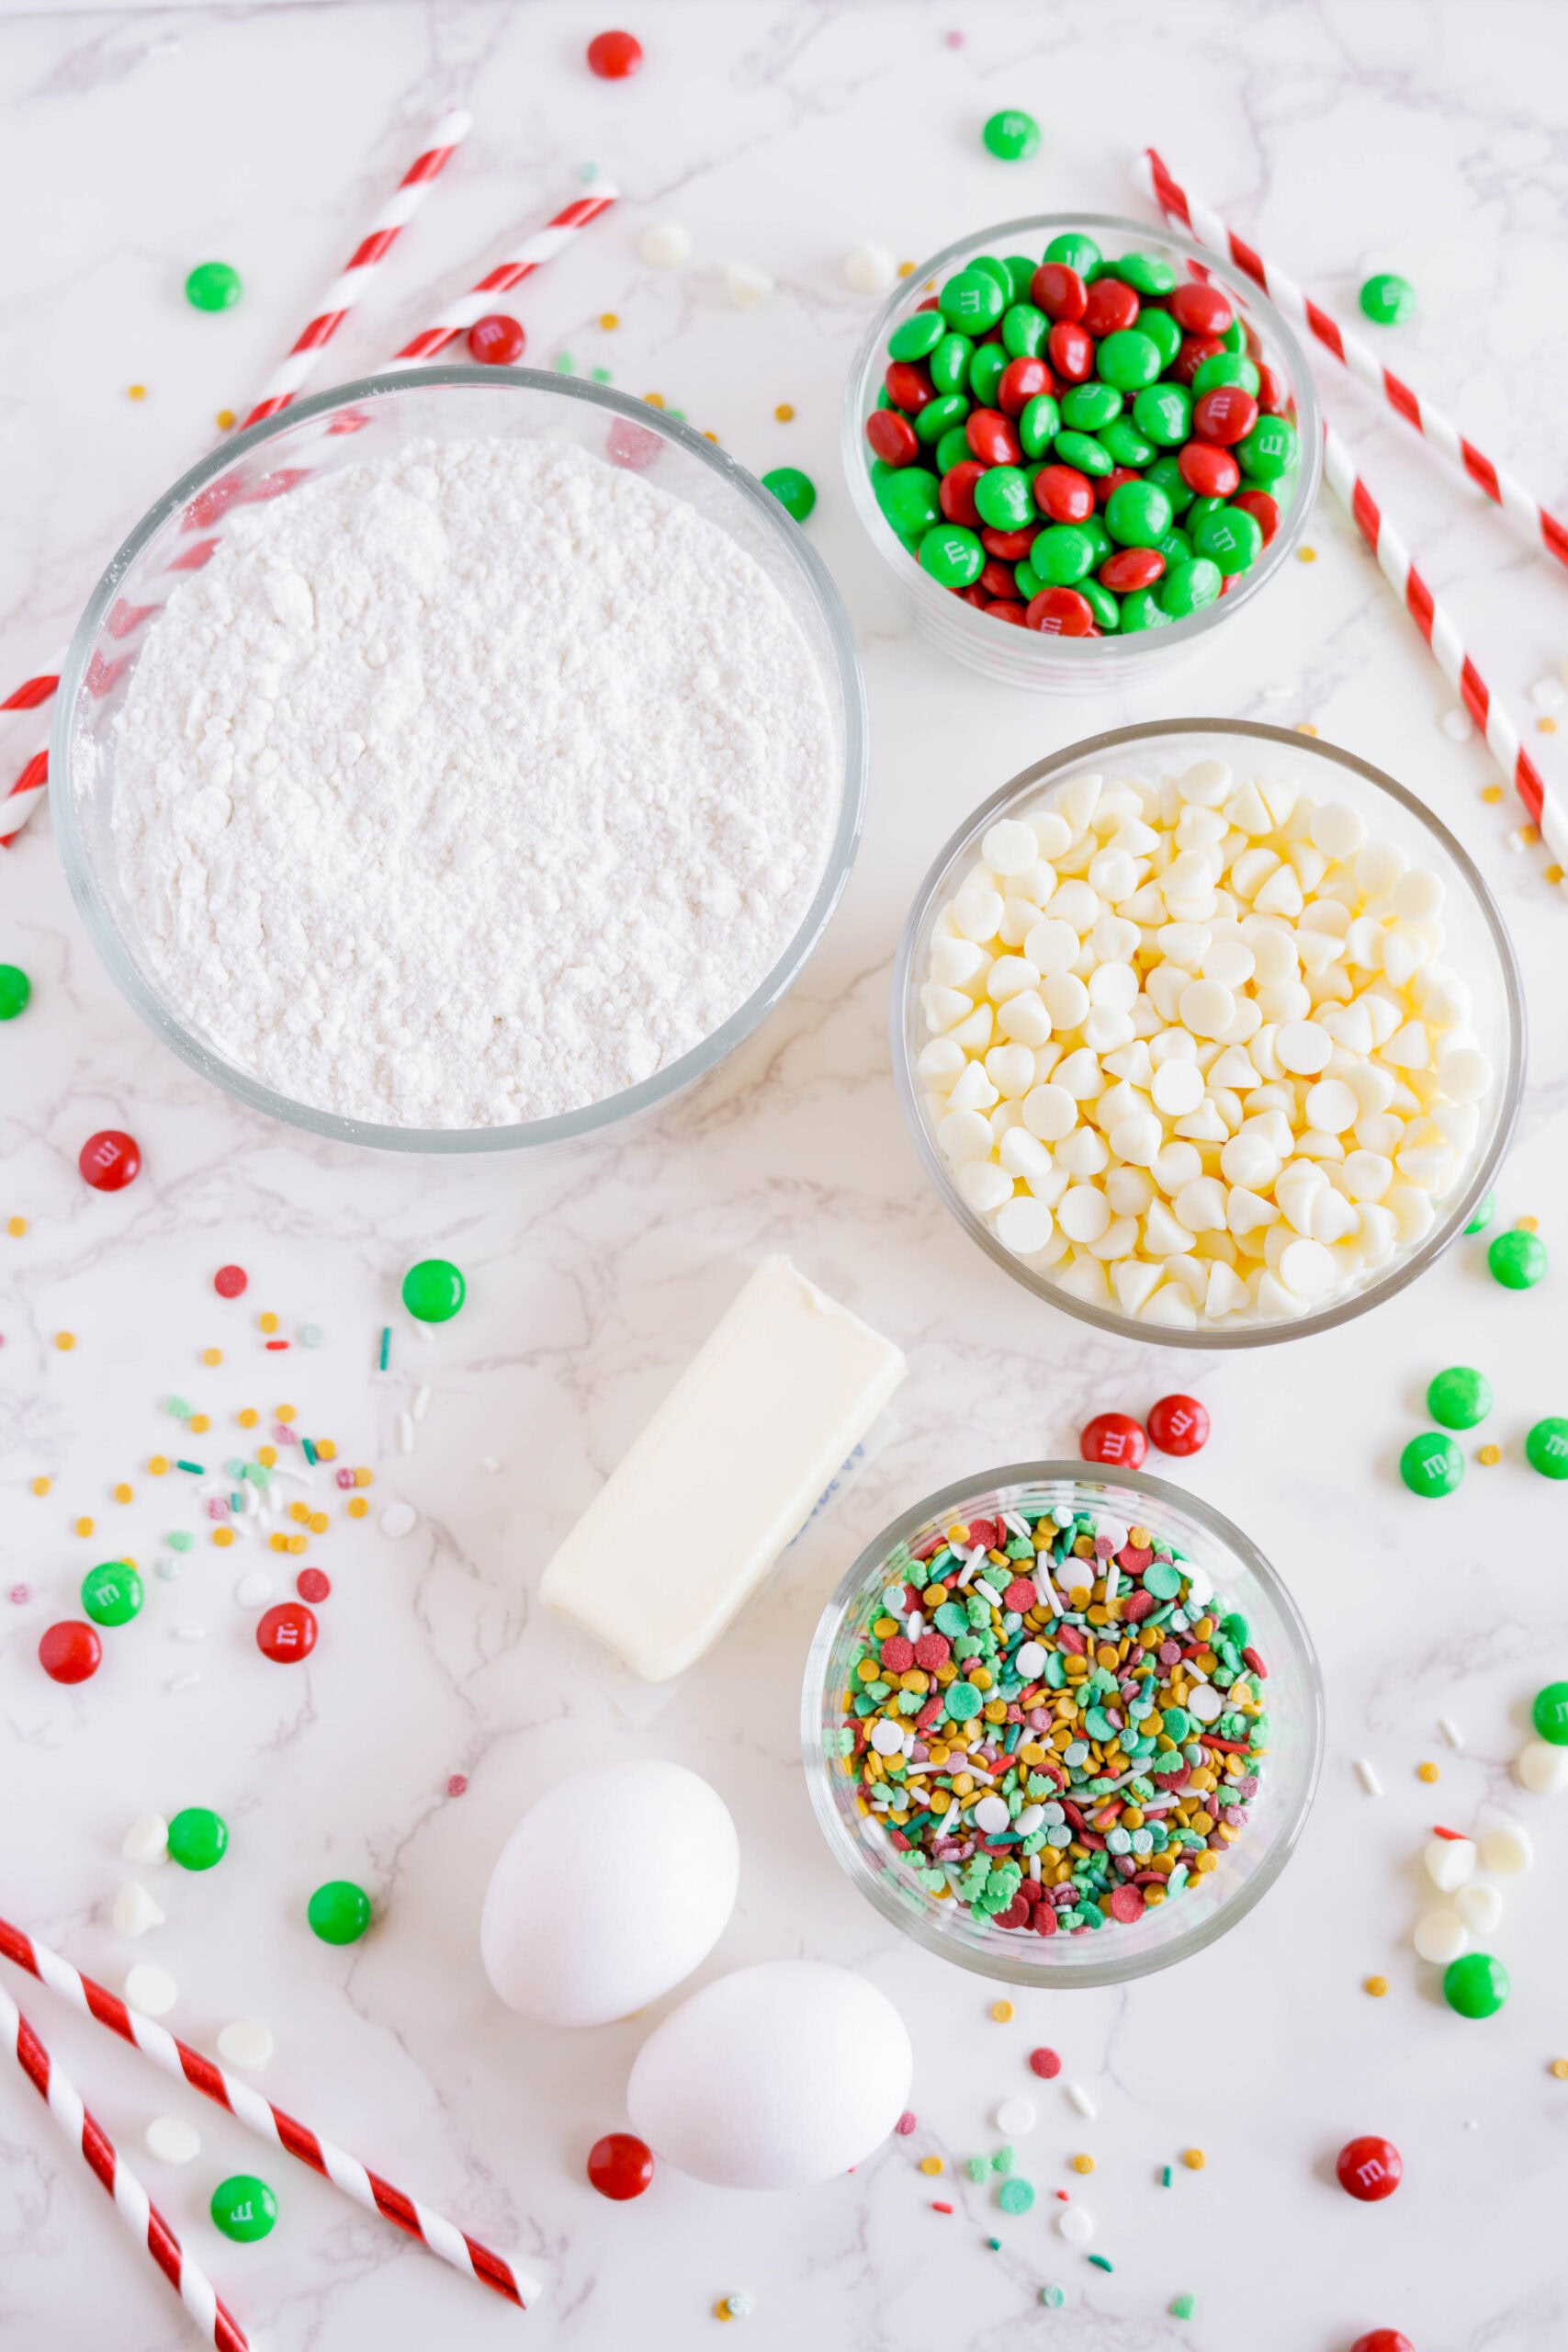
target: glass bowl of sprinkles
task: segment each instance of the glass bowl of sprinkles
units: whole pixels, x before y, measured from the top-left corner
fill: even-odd
[[[1405,1288],[1472,1224],[1510,1143],[1523,1091],[1526,1023],[1517,963],[1496,906],[1467,853],[1413,793],[1362,760],[1304,733],[1245,721],[1191,718],[1126,727],[1078,742],[1029,767],[981,804],[939,854],[912,905],[896,961],[891,1021],[895,1076],[913,1142],[945,1206],[994,1262],[1039,1297],[1102,1329],[1177,1348],[1252,1348],[1332,1329]]]
[[[841,1868],[884,1916],[941,1958],[1008,1983],[1056,1989],[1126,1982],[1202,1951],[1247,1915],[1279,1877],[1302,1835],[1317,1785],[1325,1735],[1322,1679],[1307,1630],[1285,1586],[1248,1539],[1204,1501],[1140,1473],[1097,1478],[1076,1463],[1011,1464],[922,1498],[858,1557],[823,1612],[807,1664],[802,1745],[817,1819]]]
[[[1109,215],[1061,214],[1014,219],[948,245],[901,282],[873,320],[849,373],[840,444],[852,496],[872,541],[910,601],[920,629],[954,660],[999,682],[1038,691],[1115,692],[1177,664],[1266,586],[1299,546],[1321,477],[1321,417],[1310,371],[1294,334],[1252,280],[1173,231]]]

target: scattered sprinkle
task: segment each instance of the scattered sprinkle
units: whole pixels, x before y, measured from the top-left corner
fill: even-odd
[[[601,329],[608,332],[616,330],[620,323],[618,315],[609,311],[600,315],[598,322]]]
[[[899,278],[907,278],[914,274],[917,265],[912,261],[902,261],[897,264],[897,273]]]
[[[93,1518],[85,1516],[77,1519],[73,1524],[73,1531],[78,1537],[89,1537],[94,1532],[95,1523]]]
[[[1502,1460],[1501,1448],[1497,1444],[1489,1442],[1479,1450],[1477,1456],[1478,1463],[1484,1466],[1495,1466]]]
[[[75,1336],[68,1330],[60,1330],[54,1336],[54,1344],[57,1350],[62,1352],[68,1352],[74,1349],[76,1342]]]
[[[1309,545],[1303,545],[1297,551],[1297,560],[1303,563],[1316,562],[1317,557],[1317,550]]]
[[[1437,1782],[1440,1776],[1438,1766],[1434,1761],[1423,1760],[1416,1769],[1416,1777],[1423,1782],[1428,1784]]]
[[[1500,804],[1503,798],[1503,787],[1495,783],[1483,787],[1480,797],[1484,804],[1494,806]]]
[[[950,2202],[936,2200],[931,2200],[931,2210],[936,2212],[947,2215],[952,2215],[954,2209]]]
[[[1183,2321],[1190,2319],[1194,2314],[1196,2307],[1196,2297],[1190,2293],[1181,2293],[1173,2298],[1168,2307],[1170,2314]]]
[[[1439,721],[1443,733],[1455,742],[1462,742],[1471,739],[1474,732],[1473,721],[1468,709],[1460,704],[1444,712]]]
[[[25,1583],[18,1583],[12,1586],[9,1590],[9,1600],[13,1604],[23,1605],[31,1599],[31,1587]]]
[[[1059,2284],[1048,2283],[1040,2290],[1040,2301],[1049,2308],[1059,2308],[1066,2300],[1065,2290]]]
[[[1568,2058],[1559,2057],[1552,2062],[1551,2071],[1555,2077],[1561,2080],[1568,2080]]]
[[[1095,2159],[1088,2153],[1079,2153],[1071,2157],[1071,2168],[1079,2175],[1089,2175],[1095,2170]]]
[[[378,1356],[378,1369],[384,1373],[389,1368],[392,1334],[390,1327],[384,1327],[380,1334]]]
[[[232,429],[236,422],[235,413],[229,408],[222,408],[216,413],[215,423],[219,430],[226,432]]]
[[[919,2171],[927,2177],[937,2177],[943,2171],[943,2160],[939,2156],[932,2154],[920,2159]]]
[[[1112,2271],[1113,2267],[1109,2258],[1101,2255],[1090,2255],[1088,2258],[1090,2265],[1109,2273]]]
[[[1011,2022],[1014,2013],[1013,2004],[1006,1999],[1000,1999],[993,2004],[990,2010],[990,2015],[993,2020],[998,2023]]]
[[[147,387],[138,382],[127,386],[127,396],[130,401],[140,402],[147,397]]]
[[[1294,731],[1316,739],[1319,735],[1320,731],[1316,725],[1311,721],[1298,722]]]
[[[1206,2165],[1206,2155],[1201,2148],[1192,2147],[1182,2152],[1181,2161],[1188,2169],[1194,2171],[1203,2170]]]
[[[1463,1747],[1463,1737],[1459,1726],[1449,1717],[1445,1716],[1438,1719],[1438,1728],[1449,1745],[1457,1750]]]
[[[460,1772],[451,1774],[446,1782],[446,1793],[452,1797],[458,1797],[465,1793],[468,1786],[468,1777]]]
[[[1537,731],[1544,735],[1554,735],[1558,730],[1558,723],[1555,718],[1548,716],[1543,716],[1537,720]]]
[[[776,405],[773,413],[777,422],[785,423],[795,420],[796,413],[794,405],[788,402],[782,402]]]
[[[1047,2047],[1039,2047],[1030,2052],[1028,2061],[1031,2070],[1037,2075],[1045,2079],[1053,2079],[1061,2072],[1062,2062],[1058,2053]]]
[[[1355,1770],[1366,1792],[1371,1797],[1379,1797],[1383,1793],[1382,1785],[1371,1761],[1364,1758],[1356,1759]]]
[[[34,1478],[31,1483],[31,1490],[34,1495],[39,1497],[45,1496],[51,1490],[52,1481],[48,1476],[40,1476]]]
[[[11,1238],[23,1238],[28,1229],[27,1218],[19,1216],[13,1216],[7,1219],[6,1231]]]
[[[1075,2083],[1068,2086],[1066,2095],[1070,2103],[1079,2114],[1087,2120],[1097,2120],[1098,2111],[1087,2090],[1079,2084]]]
[[[279,1328],[279,1317],[276,1313],[269,1310],[262,1313],[258,1318],[258,1327],[264,1334],[276,1333]]]
[[[1383,1997],[1389,1992],[1388,1980],[1381,1975],[1373,1974],[1364,1980],[1364,1989],[1369,1995],[1378,1998]]]

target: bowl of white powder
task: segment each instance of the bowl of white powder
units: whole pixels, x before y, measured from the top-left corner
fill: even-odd
[[[686,426],[604,388],[533,371],[442,368],[342,386],[233,439],[172,487],[118,552],[84,614],[63,671],[51,751],[54,817],[73,892],[113,977],[154,1032],[208,1078],[268,1114],[340,1140],[414,1151],[496,1150],[564,1143],[660,1107],[707,1073],[753,1030],[802,969],[838,903],[858,844],[867,772],[863,684],[850,625],[831,580],[798,526],[746,471]]]

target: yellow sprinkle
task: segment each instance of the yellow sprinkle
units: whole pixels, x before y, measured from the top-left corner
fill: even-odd
[[[1500,1447],[1495,1443],[1488,1443],[1480,1449],[1477,1457],[1478,1462],[1484,1466],[1494,1466],[1502,1459]]]
[[[1503,787],[1495,783],[1482,788],[1481,797],[1484,804],[1492,806],[1499,804],[1503,798]]]
[[[335,1459],[337,1450],[334,1442],[329,1439],[316,1440],[316,1452],[319,1459],[322,1461],[331,1461]]]
[[[127,389],[127,396],[133,401],[141,401],[146,398],[146,387],[140,383],[132,383]]]
[[[937,288],[937,282],[934,277],[926,281],[922,290],[927,293],[934,293]]]
[[[1012,2019],[1014,2014],[1013,2004],[1004,1999],[993,2004],[990,2012],[993,2020],[999,2023],[1006,2023]]]
[[[1554,863],[1545,867],[1544,877],[1548,883],[1554,886],[1562,883],[1563,879],[1563,867]]]
[[[258,1461],[263,1466],[270,1468],[276,1464],[277,1458],[276,1449],[269,1445],[264,1445],[258,1449],[257,1457]]]
[[[254,1408],[243,1408],[236,1415],[238,1425],[247,1429],[254,1427],[257,1423],[259,1417]]]
[[[939,2156],[932,2154],[920,2159],[919,2171],[928,2177],[935,2177],[940,2175],[943,2168],[942,2159]],[[1565,2062],[1558,2062],[1561,2066]]]
[[[1544,735],[1554,735],[1558,730],[1558,722],[1551,716],[1543,716],[1537,719],[1537,730]]]
[[[6,1231],[11,1238],[23,1238],[28,1230],[28,1219],[18,1216],[13,1216],[7,1221]]]
[[[728,2307],[728,2298],[716,2303],[714,2309],[714,2316],[720,2321],[728,2322],[731,2319],[732,2315]]]
[[[220,1525],[213,1530],[211,1539],[214,1544],[223,1548],[231,1545],[234,1540],[234,1533],[231,1527],[225,1525]]]
[[[258,1327],[265,1333],[269,1334],[276,1333],[279,1326],[279,1319],[276,1314],[269,1310],[261,1314],[258,1319]]]
[[[85,1516],[77,1519],[74,1523],[74,1532],[80,1537],[88,1537],[94,1532],[95,1522],[92,1518]]]
[[[1568,2058],[1559,2058],[1552,2062],[1551,2070],[1554,2076],[1562,2080],[1568,2080]]]
[[[293,1423],[297,1417],[297,1410],[290,1403],[277,1406],[275,1411],[276,1420],[286,1425]]]
[[[54,1343],[58,1351],[65,1352],[73,1349],[76,1343],[74,1335],[66,1329],[55,1333]]]
[[[270,1533],[268,1540],[270,1548],[276,1552],[282,1552],[286,1547],[288,1538],[280,1532],[276,1531]]]
[[[1515,1221],[1515,1228],[1533,1233],[1539,1229],[1539,1219],[1532,1215],[1519,1216]]]
[[[201,1361],[207,1366],[217,1366],[222,1363],[222,1351],[215,1347],[202,1351]]]
[[[702,436],[716,447],[719,443],[719,437],[716,433],[710,430],[705,429]]]
[[[663,395],[656,391],[650,391],[644,395],[645,403],[661,411],[666,404]]]
[[[354,1476],[355,1485],[359,1487],[367,1487],[373,1483],[373,1473],[369,1468],[362,1465],[355,1467]]]
[[[306,1551],[308,1544],[308,1538],[303,1534],[297,1536],[285,1537],[286,1549],[292,1555],[300,1555]]]
[[[1320,729],[1312,722],[1299,722],[1294,730],[1307,736],[1314,738],[1318,737]]]
[[[156,1454],[149,1458],[146,1467],[150,1475],[160,1476],[166,1473],[169,1465],[167,1458],[160,1454]]]
[[[194,1434],[205,1434],[210,1428],[210,1418],[202,1412],[191,1414],[187,1426]]]
[[[793,421],[795,415],[795,406],[788,402],[782,402],[775,407],[774,413],[775,419],[782,423]]]
[[[235,413],[226,407],[217,413],[215,422],[220,430],[227,431],[232,428],[236,421]]]
[[[1440,1776],[1439,1769],[1435,1762],[1427,1760],[1422,1762],[1417,1768],[1417,1778],[1426,1784],[1437,1783]]]
[[[1540,837],[1539,830],[1534,824],[1527,823],[1518,829],[1518,839],[1524,846],[1535,846],[1540,841]]]
[[[1071,2167],[1076,2173],[1088,2176],[1095,2170],[1095,2159],[1085,2152],[1073,2155],[1071,2162]]]
[[[355,1497],[346,1505],[348,1515],[356,1518],[364,1517],[368,1510],[368,1503],[361,1497]]]
[[[1206,2156],[1201,2149],[1194,2147],[1183,2151],[1181,2161],[1187,2168],[1196,2171],[1203,2169],[1206,2164]]]
[[[1297,550],[1297,560],[1305,563],[1312,563],[1317,560],[1317,550],[1310,545],[1303,545]]]
[[[897,275],[902,278],[906,278],[913,275],[916,266],[912,261],[902,261],[897,266]]]
[[[1388,1980],[1382,1975],[1374,1974],[1364,1980],[1364,1990],[1371,1996],[1381,1998],[1388,1993]]]
[[[308,1505],[301,1500],[296,1500],[289,1505],[289,1517],[299,1523],[309,1523],[311,1515]]]
[[[330,1524],[329,1515],[321,1510],[309,1514],[309,1525],[313,1532],[320,1534],[328,1531]]]
[[[615,331],[620,323],[617,313],[607,311],[600,315],[598,323],[604,331]]]
[[[113,1490],[114,1500],[121,1504],[128,1504],[132,1498],[133,1491],[130,1486],[122,1482],[117,1485]]]
[[[34,1478],[31,1484],[31,1490],[35,1496],[45,1496],[51,1491],[52,1481],[48,1476],[40,1476]]]

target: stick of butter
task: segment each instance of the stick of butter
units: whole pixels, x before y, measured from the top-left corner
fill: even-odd
[[[902,1352],[776,1256],[765,1259],[546,1568],[540,1592],[547,1604],[585,1626],[649,1682],[671,1679],[705,1654],[795,1535],[908,1370]]]

